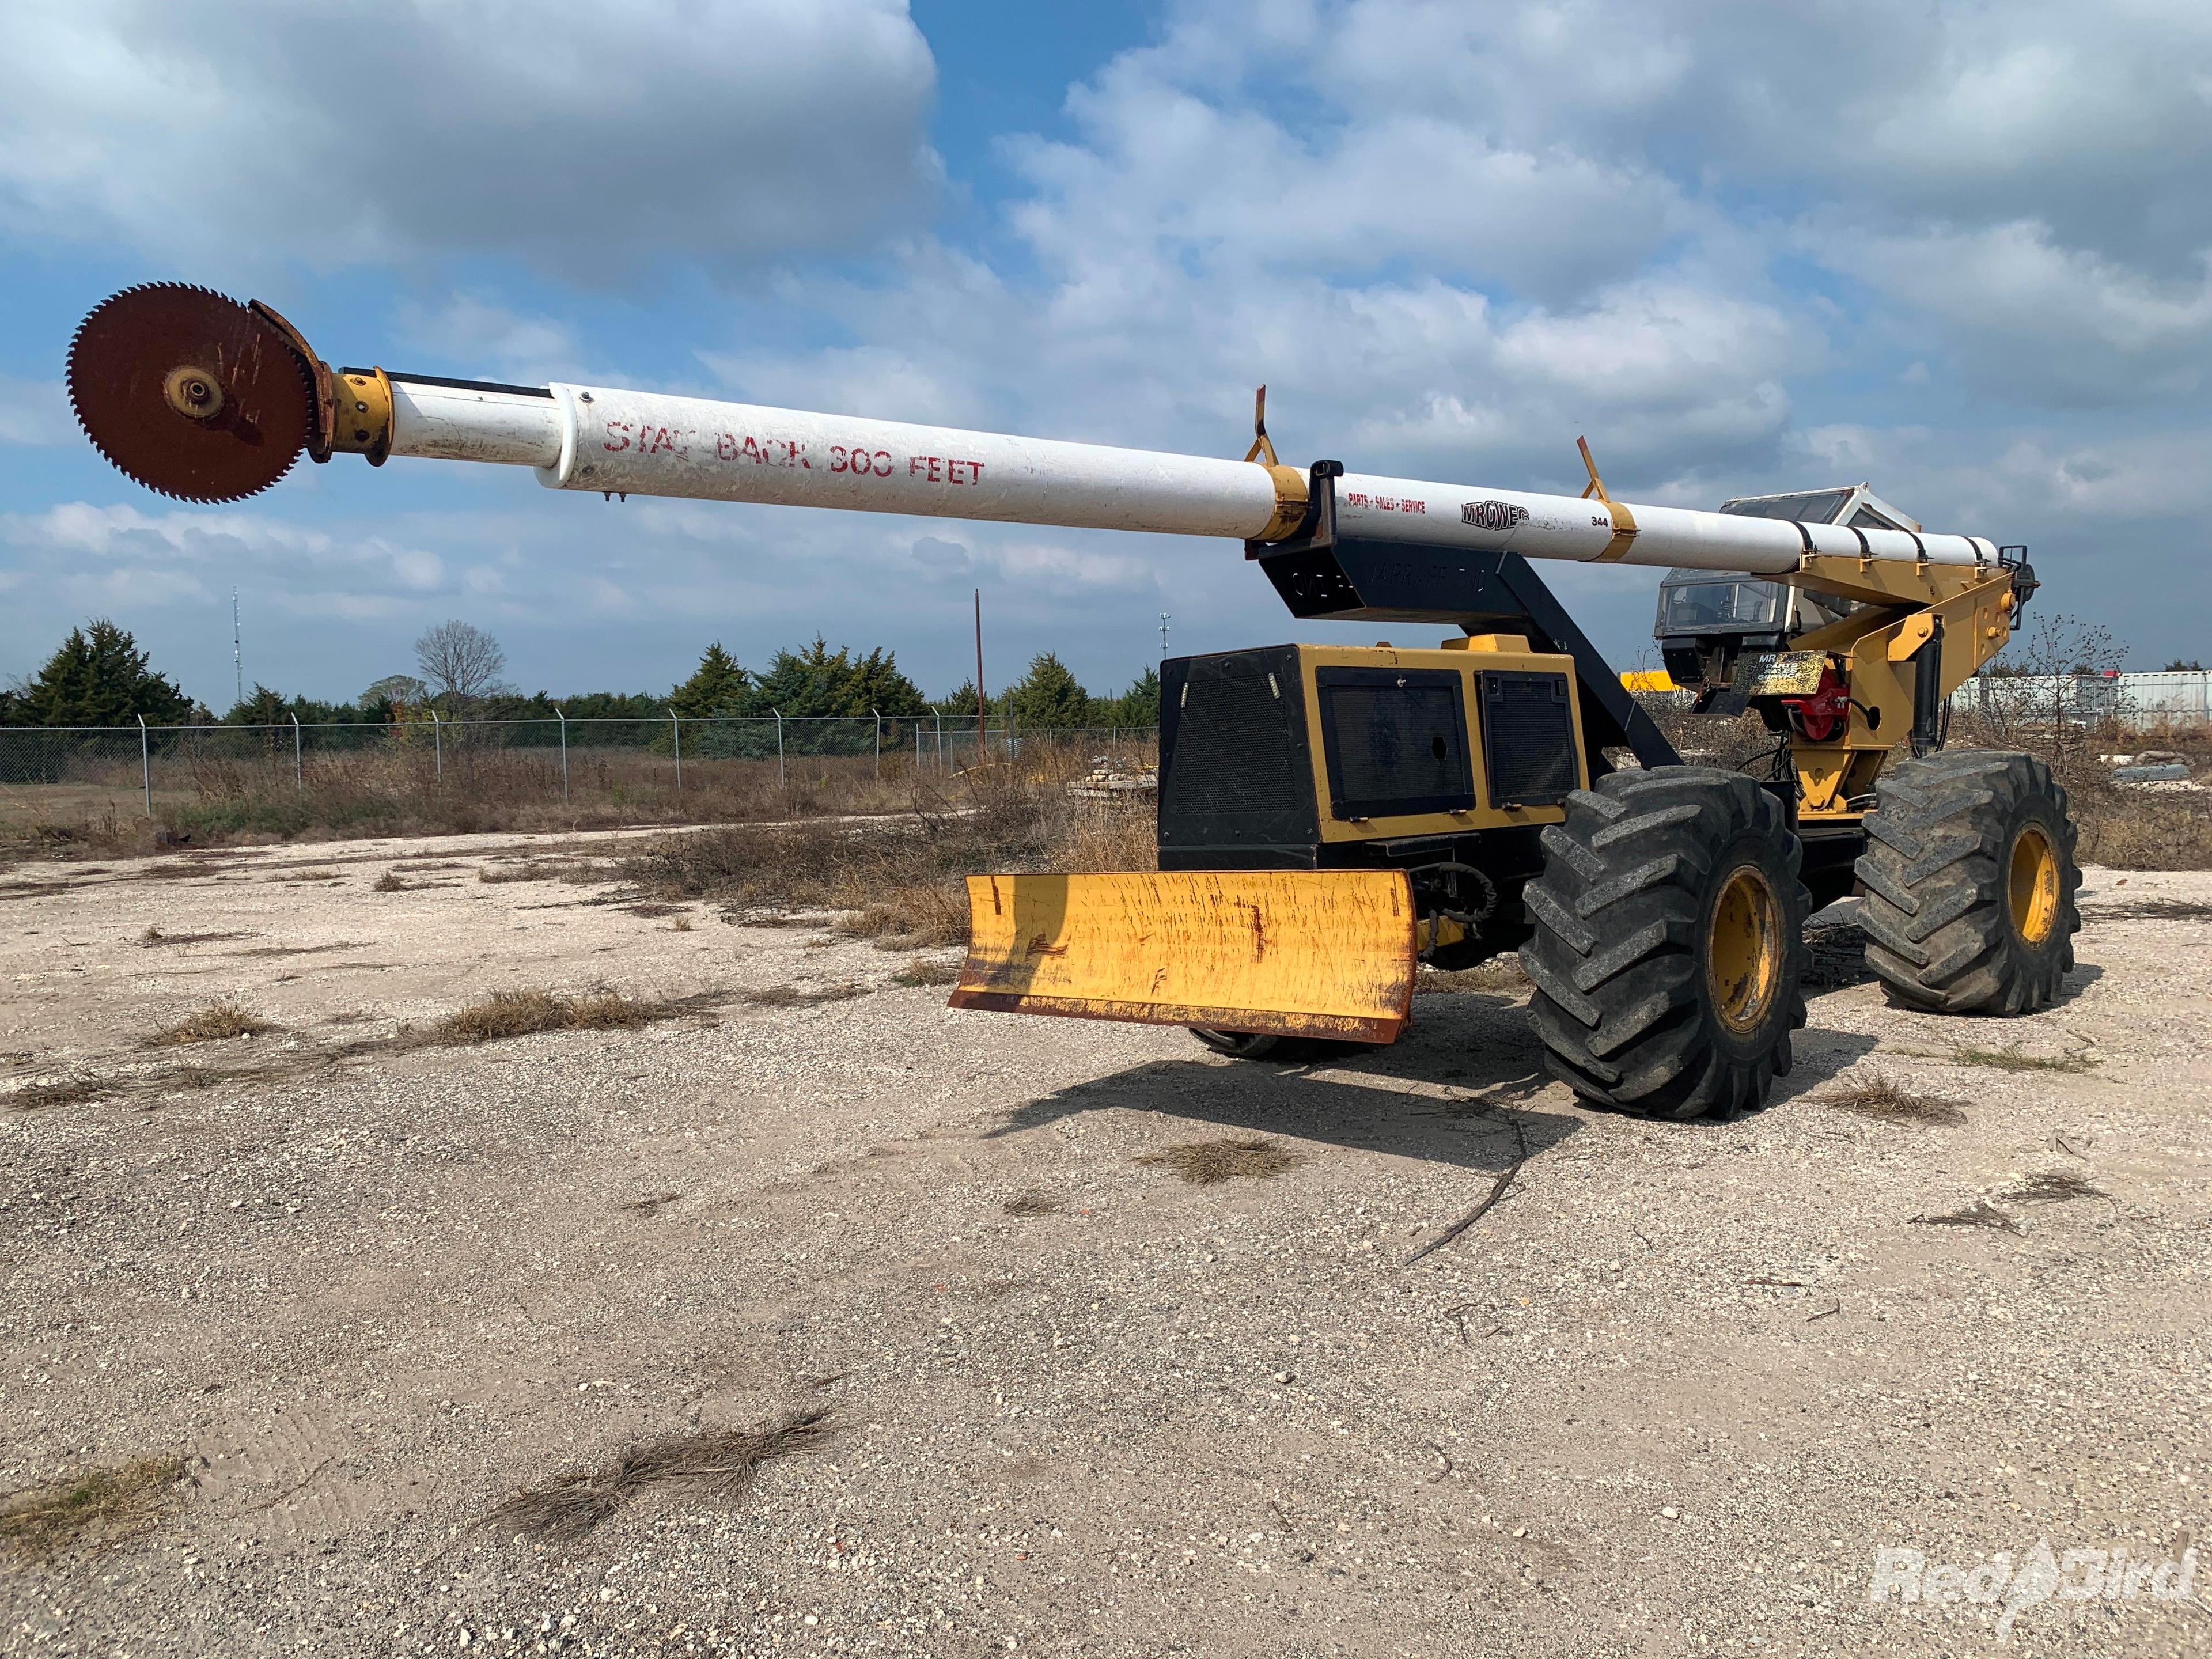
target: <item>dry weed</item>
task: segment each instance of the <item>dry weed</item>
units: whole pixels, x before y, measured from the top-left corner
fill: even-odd
[[[484,1000],[441,1018],[431,1026],[422,1041],[441,1045],[468,1045],[555,1031],[635,1029],[687,1012],[702,1005],[698,998],[674,1001],[635,1000],[617,991],[599,991],[580,998],[538,989],[495,991]]]
[[[142,946],[183,945],[199,943],[234,939],[252,936],[246,932],[211,932],[169,934],[165,933],[157,926],[149,926],[137,941]]]
[[[2015,1201],[2034,1203],[2060,1203],[2081,1199],[2106,1197],[2110,1194],[2075,1171],[2062,1169],[2039,1172],[2027,1177],[1998,1195]]]
[[[148,1041],[149,1047],[176,1047],[258,1035],[276,1029],[270,1023],[228,1000],[217,1002],[174,1024],[157,1030]]]
[[[544,1488],[520,1491],[489,1511],[483,1524],[503,1532],[557,1541],[579,1539],[614,1514],[623,1500],[653,1485],[679,1481],[721,1503],[733,1503],[744,1497],[763,1465],[775,1459],[817,1449],[834,1431],[826,1407],[793,1411],[755,1429],[714,1430],[629,1447],[602,1470],[568,1475]]]
[[[2090,1070],[2099,1063],[2095,1058],[2078,1052],[2053,1056],[2030,1055],[2014,1046],[2000,1050],[1969,1047],[1955,1048],[1951,1057],[1956,1064],[1996,1069],[2008,1073],[2039,1072],[2079,1073]]]
[[[411,890],[416,884],[404,882],[395,871],[387,870],[378,880],[371,884],[372,890],[381,892],[397,892]]]
[[[157,1523],[178,1483],[186,1477],[187,1463],[181,1456],[142,1458],[116,1467],[91,1468],[70,1480],[19,1492],[0,1501],[0,1538],[21,1554],[40,1558],[88,1537],[116,1536],[145,1529]]]
[[[745,992],[740,999],[749,1006],[765,1008],[789,1008],[854,999],[866,994],[866,988],[855,983],[848,981],[810,989],[787,983]]]
[[[88,1075],[80,1075],[31,1082],[0,1097],[0,1105],[9,1110],[27,1112],[59,1106],[81,1103],[103,1097],[115,1091],[112,1082]]]
[[[557,879],[566,872],[567,866],[556,863],[534,860],[517,866],[498,867],[489,866],[479,868],[477,878],[480,884],[493,884],[529,882]]]
[[[622,872],[648,893],[665,900],[703,899],[736,908],[776,908],[839,911],[838,931],[908,950],[966,942],[966,876],[992,871],[1108,871],[1156,867],[1153,820],[1124,804],[1073,801],[1054,785],[1008,779],[1000,769],[963,776],[951,797],[916,792],[912,812],[895,819],[721,830],[672,837],[629,858]],[[748,925],[776,925],[748,915]]]
[[[917,958],[892,976],[892,983],[906,987],[934,987],[957,983],[960,976],[960,969],[951,964],[936,962],[925,958]]]
[[[1963,1124],[1967,1119],[1961,1104],[1948,1099],[1911,1092],[1884,1075],[1876,1074],[1821,1098],[1821,1103],[1833,1109],[1887,1122],[1952,1126]]]
[[[1460,970],[1443,970],[1424,966],[1418,972],[1414,988],[1417,993],[1518,994],[1529,988],[1530,982],[1522,968],[1517,955],[1509,953]]]
[[[1268,1179],[1282,1176],[1306,1160],[1306,1155],[1291,1151],[1271,1140],[1255,1138],[1228,1138],[1177,1145],[1137,1158],[1138,1164],[1164,1167],[1192,1184],[1212,1185],[1238,1177]]]
[[[1953,1212],[1911,1217],[1911,1224],[1984,1228],[2019,1233],[2024,1231],[2018,1220],[2000,1210],[1987,1199],[1979,1199],[1972,1204]]]

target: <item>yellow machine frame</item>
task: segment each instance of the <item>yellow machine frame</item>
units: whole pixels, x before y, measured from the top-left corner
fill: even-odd
[[[1913,721],[1915,657],[1942,623],[1939,691],[1946,698],[2004,646],[2015,600],[2012,573],[2004,567],[1957,566],[1808,555],[1790,584],[1866,603],[1869,607],[1791,641],[1793,651],[1830,653],[1843,666],[1852,701],[1841,738],[1816,744],[1793,734],[1790,756],[1801,786],[1800,822],[1856,824],[1869,807],[1875,779],[1889,756],[1905,745]]]

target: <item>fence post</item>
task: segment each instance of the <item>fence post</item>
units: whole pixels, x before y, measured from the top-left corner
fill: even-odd
[[[295,711],[290,716],[295,731],[295,793],[304,793],[302,746],[301,726],[297,714]]]
[[[780,787],[787,787],[787,779],[783,731],[783,719],[779,709],[771,709],[776,721]]]
[[[874,775],[876,780],[880,781],[883,735],[882,716],[879,710],[871,708],[875,720],[875,736]]]
[[[560,722],[559,729],[562,791],[564,805],[569,802],[569,784],[565,714],[556,704],[556,717]]]
[[[918,721],[915,725],[915,768],[917,777],[921,774],[923,761],[922,735]]]
[[[437,711],[433,708],[430,711],[434,729],[434,775],[436,780],[442,781],[442,728]]]
[[[683,787],[680,741],[680,719],[672,708],[671,713],[677,791],[681,793]]]
[[[142,736],[142,778],[144,790],[145,816],[150,820],[153,816],[150,784],[150,756],[149,741],[145,720],[142,713],[136,716]]]
[[[936,710],[934,714],[937,770],[941,774],[945,769],[944,744],[942,728],[942,710]]]

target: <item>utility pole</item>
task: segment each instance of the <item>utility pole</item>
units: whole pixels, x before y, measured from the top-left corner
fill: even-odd
[[[978,764],[981,763],[986,756],[985,738],[988,724],[988,705],[984,690],[982,639],[981,623],[980,587],[975,590],[975,626],[976,663],[975,682],[978,714]]]
[[[1161,656],[1164,660],[1167,653],[1170,613],[1160,612]]]
[[[234,586],[233,600],[234,619],[234,661],[235,688],[234,703],[243,703],[242,659],[240,640],[239,592]]]

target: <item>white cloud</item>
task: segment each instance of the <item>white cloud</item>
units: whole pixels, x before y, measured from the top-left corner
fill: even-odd
[[[580,0],[293,3],[284,0],[182,5],[169,0],[18,0],[0,13],[0,220],[25,235],[112,239],[218,273],[287,254],[319,266],[487,251],[522,254],[579,286],[609,285],[665,254],[724,264],[853,245],[925,204],[939,173],[922,131],[934,92],[934,64],[902,0]]]
[[[586,354],[570,324],[554,318],[521,314],[479,293],[455,294],[433,307],[413,299],[401,303],[392,329],[399,341],[467,376],[502,378],[533,386],[560,380],[589,382],[596,378],[582,367]]]
[[[1979,384],[2030,402],[2091,406],[2146,402],[2198,392],[2212,371],[2212,251],[2185,277],[2166,281],[2089,250],[2057,246],[2046,225],[2019,221],[1968,232],[1938,227],[1901,236],[1825,235],[1820,239],[1824,262],[1861,278],[1935,325]]]

